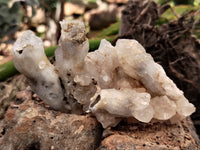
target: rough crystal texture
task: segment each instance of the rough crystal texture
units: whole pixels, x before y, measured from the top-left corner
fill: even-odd
[[[109,126],[116,126],[123,117],[132,117],[142,122],[149,123],[152,119],[157,120],[165,120],[179,118],[175,120],[179,120],[188,116],[194,112],[195,108],[184,96],[182,91],[178,89],[171,79],[168,78],[163,68],[159,64],[155,63],[151,55],[146,53],[145,49],[135,40],[119,39],[114,48],[107,40],[102,40],[98,49],[94,52],[88,53],[89,45],[86,35],[83,23],[76,21],[61,21],[61,27],[62,29],[58,47],[55,54],[56,60],[56,68],[64,86],[64,98],[68,103],[68,109],[76,113],[82,109],[79,105],[80,103],[83,107],[83,111],[92,112],[103,126],[105,128]],[[18,67],[21,60],[19,62],[15,61],[17,68],[26,75],[26,71]],[[42,62],[39,66],[44,66]],[[35,64],[35,60],[31,63]]]
[[[86,86],[81,86],[75,83],[74,80],[76,74],[80,74],[84,65],[84,59],[86,56],[88,52],[89,48],[89,43],[87,38],[86,37],[86,33],[85,28],[83,23],[79,21],[62,21],[61,24],[61,36],[59,42],[58,48],[57,48],[55,53],[56,63],[56,68],[58,71],[60,77],[61,77],[65,90],[65,96],[68,101],[69,105],[69,109],[70,109],[72,113],[76,113],[80,112],[82,108],[76,103],[76,99],[79,103],[84,104],[84,110],[86,110],[89,105],[89,97],[93,96],[96,90],[94,86],[90,85]]]
[[[105,40],[102,41],[98,50],[87,55],[81,73],[76,75],[74,79],[75,82],[83,86],[88,85],[95,81],[98,90],[93,98],[87,97],[91,100],[91,104],[89,110],[96,115],[97,119],[102,123],[103,127],[114,126],[119,122],[120,118],[127,117],[133,117],[142,122],[149,122],[154,118],[160,120],[167,120],[176,115],[180,116],[179,118],[186,117],[195,111],[194,106],[188,102],[188,101],[184,96],[182,91],[178,89],[171,79],[167,77],[165,72],[159,64],[155,63],[151,55],[147,54],[144,48],[135,40],[126,40],[122,39],[117,41],[117,43],[115,47]]]

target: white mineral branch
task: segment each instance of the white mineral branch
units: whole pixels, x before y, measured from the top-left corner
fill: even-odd
[[[155,63],[151,55],[146,53],[145,49],[135,40],[119,39],[114,48],[107,40],[102,40],[98,50],[88,53],[89,45],[86,35],[85,28],[82,22],[76,21],[62,21],[61,24],[62,29],[61,36],[58,47],[55,54],[56,60],[56,68],[58,71],[58,75],[55,73],[54,68],[47,59],[44,53],[44,49],[41,40],[29,31],[25,32],[16,42],[13,49],[14,61],[16,68],[22,73],[34,82],[31,83],[33,89],[38,95],[42,99],[52,107],[58,110],[69,109],[76,113],[76,109],[81,109],[73,103],[79,103],[83,105],[84,111],[93,113],[104,128],[111,126],[116,126],[123,117],[133,117],[139,121],[147,123],[153,120],[167,120],[175,118],[180,120],[190,115],[195,111],[195,107],[185,98],[182,91],[178,89],[171,79],[168,78],[164,70],[159,64]],[[61,78],[65,89],[61,88],[58,76]],[[68,104],[62,105],[67,98]],[[64,91],[64,97],[62,91]]]
[[[14,62],[15,66],[19,72],[23,73],[29,80],[30,83],[33,91],[43,100],[53,108],[57,110],[65,111],[64,103],[63,100],[64,96],[63,91],[60,85],[59,77],[56,73],[55,68],[49,61],[44,52],[44,49],[42,40],[38,37],[36,37],[32,31],[26,31],[22,36],[18,38],[13,47],[12,52],[12,53],[14,57]]]

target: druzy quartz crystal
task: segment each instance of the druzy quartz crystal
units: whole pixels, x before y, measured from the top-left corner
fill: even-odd
[[[147,123],[153,120],[161,121],[175,118],[180,120],[190,115],[195,111],[195,107],[185,98],[183,92],[179,90],[170,78],[168,78],[162,66],[155,62],[150,54],[146,53],[145,49],[136,40],[118,39],[116,46],[112,46],[109,42],[104,39],[102,40],[98,49],[93,52],[88,52],[89,48],[89,43],[86,34],[85,28],[83,23],[78,21],[61,21],[61,35],[58,47],[55,53],[56,62],[55,67],[49,62],[44,54],[44,50],[41,39],[37,37],[30,31],[26,31],[16,42],[12,50],[14,61],[16,68],[30,80],[33,91],[37,93],[39,97],[52,107],[57,110],[75,113],[82,111],[94,114],[103,127],[115,126],[124,118],[134,118],[141,122]]]

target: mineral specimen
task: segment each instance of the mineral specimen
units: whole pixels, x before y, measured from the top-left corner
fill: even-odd
[[[171,79],[168,78],[164,70],[159,64],[155,63],[151,55],[146,53],[145,49],[135,40],[128,40],[122,39],[118,40],[114,48],[107,40],[102,40],[98,50],[88,53],[89,48],[89,44],[87,39],[84,24],[78,21],[61,21],[61,27],[62,29],[58,47],[55,53],[56,63],[56,69],[46,59],[40,39],[36,37],[29,31],[26,32],[19,38],[14,46],[13,51],[16,68],[32,80],[32,87],[39,97],[48,103],[52,107],[58,110],[63,110],[63,108],[75,113],[82,111],[80,105],[82,105],[84,111],[93,113],[104,128],[111,126],[115,126],[120,122],[122,118],[133,117],[139,121],[147,123],[153,120],[167,120],[177,117],[179,120],[190,115],[195,111],[195,107],[185,98],[182,91],[178,89]],[[61,85],[57,77],[60,77],[65,89],[61,89]],[[58,75],[54,72],[54,68],[58,71]],[[47,83],[49,88],[45,88]],[[30,40],[26,38],[30,36]]]
[[[55,68],[49,61],[44,52],[43,44],[41,39],[35,36],[33,32],[31,31],[27,31],[19,38],[18,38],[13,47],[12,52],[14,59],[14,64],[18,71],[22,73],[28,78],[33,91],[38,94],[38,96],[53,108],[57,110],[65,111],[66,109],[64,106],[63,97],[64,99],[63,91],[61,87],[58,75],[56,73]]]

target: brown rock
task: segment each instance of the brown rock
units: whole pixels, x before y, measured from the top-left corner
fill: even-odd
[[[107,2],[114,3],[119,3],[124,4],[128,2],[128,0],[106,0]]]
[[[193,132],[194,130],[190,120],[187,118],[188,119],[183,121],[176,124],[163,123],[143,124],[131,124],[127,125],[127,123],[119,125],[115,128],[105,130],[103,136],[104,134],[104,139],[101,143],[99,150],[107,149],[110,150],[119,150],[123,149],[128,150],[176,150],[182,149],[189,150],[187,149],[196,150],[200,148],[200,143],[198,138],[195,132]]]
[[[25,98],[24,96],[22,100],[21,98],[19,102],[19,99],[17,97],[17,93],[22,90],[26,88],[28,85],[26,78],[22,75],[17,75],[11,79],[8,79],[8,80],[4,82],[0,82],[0,119],[4,118],[4,116],[10,104],[10,102],[14,102],[19,104],[21,100],[21,103]]]
[[[116,22],[117,18],[117,16],[118,10],[116,5],[114,4],[108,5],[104,3],[101,4],[103,5],[100,5],[97,9],[93,9],[85,13],[84,18],[88,23],[89,21],[89,24],[90,28],[94,30],[98,30],[103,28],[109,26],[111,23]]]
[[[24,101],[21,105],[12,104],[9,108],[4,119],[0,123],[0,149],[2,150],[7,149],[12,150],[17,149],[22,150],[29,149],[33,149],[48,150],[52,149],[61,150],[65,149],[70,150],[82,150],[80,149],[91,150],[96,149],[99,143],[101,137],[102,129],[99,123],[93,118],[88,115],[84,116],[80,116],[72,114],[66,114],[45,108],[43,104],[39,101],[29,100]],[[22,92],[19,96],[23,96]]]
[[[23,91],[16,94],[17,101],[12,102],[3,120],[0,121],[0,150],[13,150],[18,149],[22,150],[31,149],[38,149],[42,150],[57,149],[61,150],[65,149],[90,150],[96,149],[101,150],[107,149],[108,150],[119,150],[123,149],[128,150],[171,150],[188,149],[195,150],[200,149],[200,143],[195,131],[192,123],[189,118],[176,124],[171,124],[166,122],[162,123],[153,123],[149,124],[135,123],[131,120],[121,122],[117,127],[113,128],[105,129],[102,136],[102,129],[100,125],[95,119],[88,115],[83,116],[71,114],[66,114],[52,110],[45,104],[34,94],[29,91]]]

